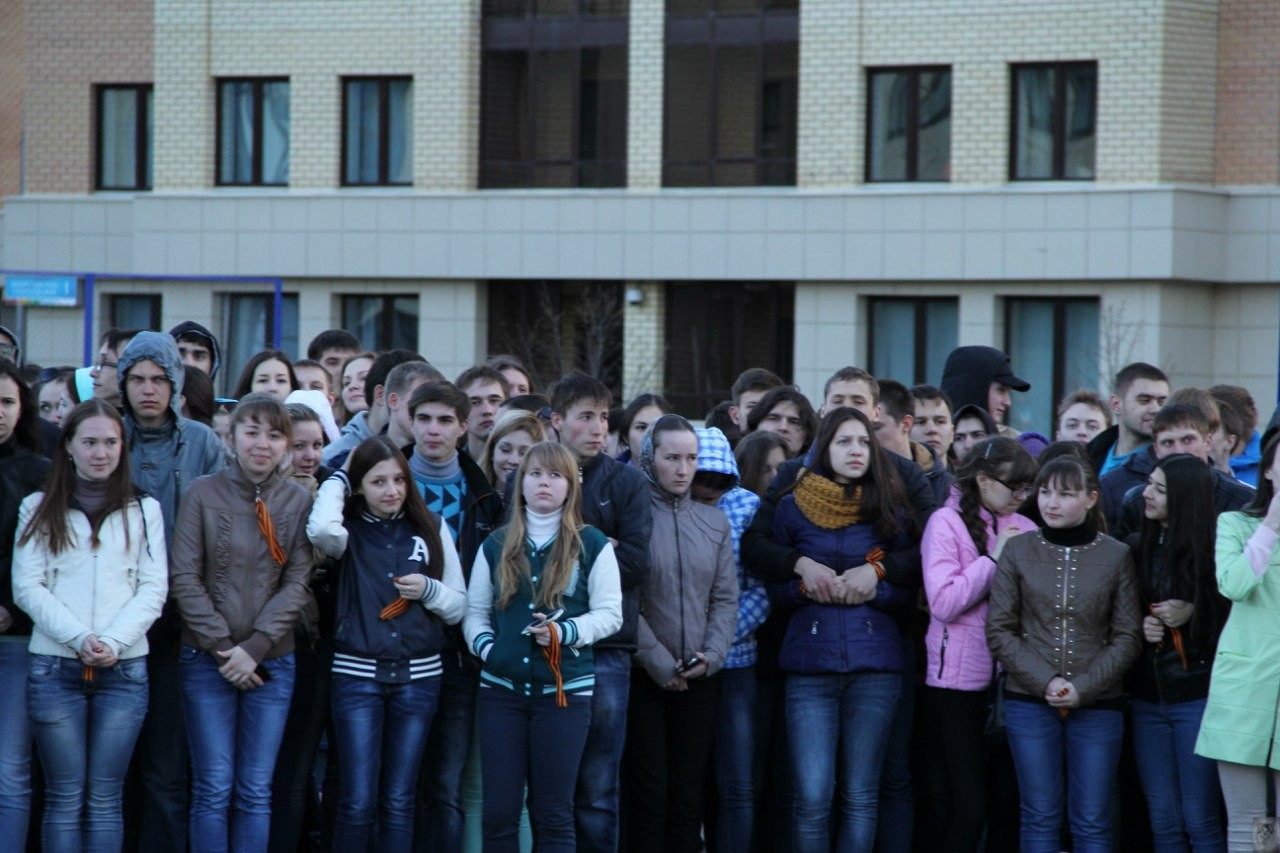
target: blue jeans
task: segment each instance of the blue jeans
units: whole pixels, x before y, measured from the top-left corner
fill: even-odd
[[[899,673],[857,672],[834,674],[789,674],[786,686],[786,719],[795,788],[793,831],[793,853],[830,853],[829,828],[839,765],[840,817],[836,853],[871,853],[875,842],[880,781],[889,736],[901,692],[902,677]]]
[[[1170,704],[1155,704],[1135,699],[1132,703],[1132,737],[1138,771],[1148,807],[1155,853],[1223,853],[1226,841],[1220,819],[1221,795],[1216,762],[1196,755],[1194,749],[1207,699]]]
[[[32,735],[28,714],[21,712],[26,706],[29,654],[27,648],[27,637],[22,637],[20,642],[0,642],[0,693],[7,707],[4,713],[0,713],[0,836],[16,850],[24,850],[30,815]]]
[[[190,825],[190,846],[192,853],[250,853],[267,849],[273,772],[288,714],[294,679],[295,662],[292,653],[262,663],[272,678],[259,688],[240,691],[218,672],[219,665],[211,654],[184,645],[181,654],[184,717],[186,721],[192,761],[192,789]]]
[[[554,695],[523,696],[507,689],[482,685],[479,689],[478,711],[484,797],[483,814],[485,853],[516,853],[519,849],[519,823],[527,785],[535,848],[541,853],[575,853],[574,792],[582,750],[587,736],[592,705],[590,696],[567,694],[567,707],[559,708]]]
[[[339,801],[333,844],[335,850],[359,853],[369,850],[375,818],[378,826],[375,849],[383,853],[408,853],[412,847],[416,785],[424,751],[440,696],[440,678],[426,678],[402,684],[384,684],[371,680],[335,674],[331,686],[333,720],[340,773]]]
[[[45,812],[43,822],[43,849],[52,853],[119,853],[123,843],[122,792],[126,773],[147,708],[147,672],[144,658],[122,661],[109,668],[93,668],[93,681],[85,681],[85,668],[77,659],[42,655],[30,655],[27,706],[46,781]]]
[[[1075,853],[1110,853],[1113,847],[1111,833],[1111,795],[1120,755],[1123,736],[1123,713],[1117,709],[1075,708],[1064,718],[1057,709],[1044,703],[1010,699],[1005,702],[1008,739],[1017,775],[1021,802],[1021,853],[1056,853],[1061,849],[1059,836],[1065,805]]]
[[[578,849],[584,853],[617,853],[619,839],[620,766],[626,741],[627,713],[630,693],[631,655],[625,650],[609,648],[592,650],[595,680],[590,724],[580,766],[575,797],[575,814]]]
[[[721,670],[719,674],[721,689],[716,725],[714,761],[715,778],[718,791],[717,850],[721,853],[750,853],[754,814],[754,772],[757,687],[754,665],[748,667]]]
[[[903,657],[902,684],[900,697],[890,734],[881,779],[877,834],[877,848],[880,853],[911,853],[914,827],[914,804],[911,769],[911,761],[915,713],[915,647],[909,621],[899,626]]]
[[[457,651],[450,649],[442,653],[442,670],[438,707],[432,724],[422,765],[420,785],[422,798],[415,820],[415,850],[419,853],[460,853],[464,848],[465,816],[462,797],[463,777],[471,744],[479,669],[460,666]]]

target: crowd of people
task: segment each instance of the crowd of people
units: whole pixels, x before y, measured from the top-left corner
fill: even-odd
[[[1118,371],[1108,395],[1079,388],[1060,401],[1052,438],[1003,425],[1027,384],[991,346],[954,349],[938,385],[910,386],[846,366],[812,399],[765,368],[747,369],[698,427],[654,392],[617,407],[606,384],[576,371],[540,390],[518,359],[498,355],[450,380],[417,352],[369,352],[346,330],[322,332],[300,359],[269,349],[248,360],[229,399],[214,395],[222,354],[210,331],[189,321],[168,332],[110,329],[91,368],[25,366],[16,336],[0,326],[0,760],[0,838],[11,851],[227,851],[663,853],[953,853],[1264,850],[1274,835],[1280,750],[1280,549],[1280,417],[1260,431],[1255,401],[1239,386],[1174,389],[1158,366],[1135,362]]]

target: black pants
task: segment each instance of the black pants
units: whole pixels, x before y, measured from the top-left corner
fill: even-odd
[[[930,810],[940,823],[920,829],[932,838],[924,847],[939,853],[973,853],[977,850],[986,819],[987,787],[986,760],[983,727],[987,712],[987,694],[985,690],[967,691],[925,687],[922,699],[922,712],[925,717],[928,745],[930,783],[928,789],[933,798]]]
[[[663,691],[642,668],[633,668],[624,767],[624,797],[628,802],[627,849],[632,853],[698,853],[701,849],[700,829],[703,817],[703,798],[719,695],[718,678],[693,680],[686,692]]]

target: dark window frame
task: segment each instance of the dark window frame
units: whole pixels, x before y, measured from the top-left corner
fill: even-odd
[[[934,73],[952,73],[952,65],[921,65],[917,66],[879,66],[866,68],[864,150],[864,181],[868,183],[918,182],[927,183],[950,183],[949,179],[922,179],[918,178],[919,154],[919,116],[920,112],[919,83],[921,74]],[[877,178],[872,176],[872,162],[871,155],[873,135],[873,93],[874,77],[879,74],[907,74],[908,88],[915,96],[909,101],[907,115],[906,177],[902,179]]]
[[[482,141],[478,166],[478,188],[483,189],[536,188],[535,173],[539,167],[562,166],[574,169],[574,182],[570,188],[621,188],[626,186],[626,158],[585,160],[581,157],[583,126],[582,118],[583,56],[589,50],[621,48],[625,51],[629,43],[629,8],[627,16],[598,16],[586,14],[586,0],[578,0],[574,15],[539,17],[534,14],[534,0],[527,0],[525,17],[483,14],[481,25],[481,58],[480,139],[484,140],[490,131],[483,70],[486,55],[490,53],[522,53],[526,56],[524,138],[524,148],[533,155],[523,162],[485,159]],[[570,51],[573,57],[572,126],[569,135],[571,154],[569,158],[541,158],[537,156],[536,133],[537,53],[552,50]],[[618,169],[623,179],[617,183],[584,183],[584,169],[598,170]],[[515,184],[494,180],[486,170],[505,167],[522,169],[524,181]],[[629,113],[623,110],[622,139],[626,138]],[[631,73],[627,56],[627,87]]]
[[[221,299],[220,337],[223,363],[214,385],[226,395],[233,392],[244,365],[231,363],[238,355],[238,329],[232,324],[237,313],[236,303],[241,301],[258,303],[265,306],[262,338],[254,340],[249,350],[251,354],[266,349],[274,349],[272,337],[275,321],[275,294],[249,291],[227,291],[217,294]],[[293,310],[295,321],[300,313],[300,294],[292,290],[282,292],[281,312],[282,330],[281,348],[288,352],[290,343],[288,330],[285,323],[290,317],[289,302],[293,303]],[[297,328],[292,330],[296,339]]]
[[[716,169],[723,166],[755,165],[755,181],[751,186],[795,186],[797,177],[799,134],[798,98],[796,120],[796,156],[791,158],[766,158],[763,153],[765,90],[766,46],[773,44],[795,44],[797,49],[796,85],[798,96],[799,78],[799,8],[768,8],[762,0],[760,8],[753,12],[721,13],[717,11],[693,15],[667,14],[664,29],[664,110],[667,50],[672,47],[707,46],[711,66],[708,76],[709,96],[708,115],[719,115],[719,82],[720,64],[716,57],[719,50],[726,48],[756,48],[755,114],[758,118],[755,129],[755,157],[717,157],[718,138],[716,121],[708,122],[710,159],[703,160],[668,159],[664,127],[661,184],[664,188],[694,186],[668,182],[668,168],[705,167],[712,179],[706,186],[721,186],[713,181]],[[781,164],[789,172],[790,182],[781,184],[764,184],[761,173],[772,164]]]
[[[94,85],[95,132],[95,188],[100,191],[148,191],[153,188],[147,180],[147,167],[152,141],[148,133],[149,115],[148,95],[154,91],[153,83],[121,84],[104,84]],[[105,115],[104,104],[105,96],[109,91],[134,91],[136,100],[135,155],[135,182],[133,186],[103,186],[104,133],[103,120]]]
[[[1068,389],[1066,380],[1067,336],[1067,305],[1089,303],[1101,306],[1101,299],[1097,296],[1066,297],[1062,296],[1011,296],[1003,298],[1003,347],[1005,352],[1012,352],[1012,344],[1014,305],[1029,303],[1047,303],[1053,306],[1053,334],[1051,364],[1053,376],[1051,398],[1055,411],[1050,413],[1050,423],[1054,422],[1057,402],[1063,399],[1074,387]]]
[[[879,324],[873,321],[877,303],[911,303],[914,309],[913,332],[913,358],[915,366],[915,374],[909,384],[899,377],[892,377],[909,385],[929,383],[933,379],[928,373],[928,338],[929,332],[928,311],[929,305],[945,303],[958,305],[959,297],[872,296],[868,298],[867,349],[867,362],[870,372],[874,375],[880,376],[880,366],[873,363],[876,341],[876,331]]]
[[[132,323],[117,314],[117,300],[125,299],[146,300],[149,304],[149,323],[144,327],[150,329],[159,329],[162,325],[162,294],[108,293],[108,314],[111,328],[123,328],[138,327],[136,323]]]
[[[267,76],[263,77],[220,77],[215,80],[216,85],[214,176],[216,186],[238,187],[247,186],[288,187],[288,182],[264,182],[262,177],[263,165],[263,117],[264,101],[263,88],[264,84],[291,83],[289,76]],[[249,182],[223,181],[220,170],[223,147],[222,120],[224,106],[223,99],[223,86],[230,83],[253,85],[253,141],[251,177]],[[291,113],[289,133],[292,136],[292,117]],[[290,100],[293,95],[290,88]]]
[[[389,180],[391,143],[390,136],[391,121],[390,98],[391,83],[406,82],[410,84],[409,95],[411,100],[413,75],[351,75],[342,77],[341,140],[340,185],[344,187],[412,186],[412,176],[405,182]],[[349,112],[349,95],[348,84],[352,82],[377,82],[379,103],[378,122],[378,179],[373,182],[349,181],[348,176],[347,160],[349,152],[348,122]],[[407,144],[411,149],[414,141],[411,126]]]
[[[399,347],[395,340],[395,303],[396,299],[411,298],[417,301],[418,319],[421,320],[422,303],[420,294],[416,292],[398,292],[378,294],[339,293],[339,312],[343,328],[357,325],[348,321],[347,306],[349,299],[378,300],[381,304],[378,316],[378,327],[373,341],[365,341],[373,351],[381,351],[398,348],[418,350],[418,334],[415,333],[414,346]]]
[[[1010,181],[1096,181],[1096,159],[1094,165],[1095,176],[1074,178],[1066,176],[1067,120],[1066,71],[1073,68],[1093,67],[1094,71],[1093,125],[1096,140],[1097,128],[1098,61],[1094,60],[1012,63],[1009,70],[1010,91],[1010,120],[1008,174]],[[1052,121],[1053,151],[1052,176],[1021,177],[1017,174],[1018,134],[1019,117],[1018,104],[1018,73],[1021,69],[1053,69],[1054,75]]]

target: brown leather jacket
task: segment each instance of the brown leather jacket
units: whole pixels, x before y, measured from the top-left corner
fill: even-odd
[[[279,657],[294,650],[294,627],[309,597],[308,582],[313,564],[313,551],[304,531],[312,500],[304,487],[275,475],[256,486],[234,462],[220,472],[200,478],[188,487],[179,509],[170,558],[170,593],[183,619],[182,643],[207,651],[228,650],[239,644],[257,660]],[[259,493],[266,504],[278,539],[288,557],[283,569],[271,557],[257,520],[255,498]]]
[[[1123,677],[1141,651],[1140,601],[1136,574],[1128,547],[1108,535],[1098,534],[1089,544],[1067,548],[1051,544],[1039,530],[1012,538],[1004,547],[990,592],[986,629],[988,646],[1009,675],[1008,690],[1041,699],[1050,680],[1059,675],[1074,684],[1082,706],[1123,695]]]

